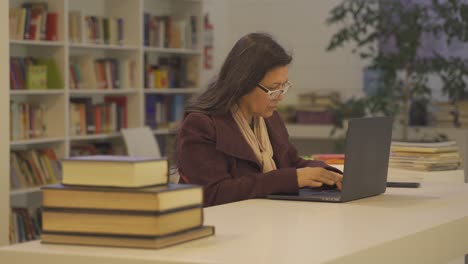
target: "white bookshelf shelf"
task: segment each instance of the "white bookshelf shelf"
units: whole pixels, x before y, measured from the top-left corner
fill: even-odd
[[[145,93],[148,94],[193,94],[200,93],[201,89],[199,88],[155,88],[151,89],[145,89]]]
[[[161,53],[175,54],[188,55],[200,55],[202,54],[201,50],[185,49],[170,48],[150,47],[144,47],[144,51],[148,52]]]
[[[108,139],[117,138],[121,136],[121,134],[120,132],[116,132],[116,133],[103,134],[89,135],[78,135],[70,136],[70,140],[75,141],[97,140],[102,139]]]
[[[10,44],[13,45],[20,45],[39,46],[45,46],[58,47],[63,46],[66,44],[64,42],[58,41],[52,41],[34,40],[10,40]]]
[[[136,89],[92,89],[86,90],[88,89],[84,89],[80,90],[72,90],[69,92],[71,97],[87,96],[100,95],[118,95],[131,94],[135,94],[139,91]]]
[[[66,92],[65,91],[64,89],[50,89],[38,90],[30,89],[27,89],[23,90],[10,90],[10,95],[14,96],[27,95],[62,95]]]
[[[38,187],[34,187],[19,189],[11,190],[10,193],[10,197],[12,196],[16,196],[28,194],[36,192],[40,192],[41,191],[41,187],[39,185]]]
[[[10,141],[10,147],[14,148],[15,147],[29,146],[36,145],[46,144],[59,143],[65,141],[65,138],[63,137],[49,137],[47,138],[40,138],[28,139],[24,140]]]
[[[100,44],[80,43],[72,43],[68,46],[71,48],[80,49],[90,49],[107,50],[111,50],[130,51],[135,51],[139,50],[139,46],[125,45]]]
[[[13,190],[10,191],[10,204],[12,207],[25,208],[38,207],[42,206],[42,192],[41,187],[37,186],[39,187],[32,187]]]

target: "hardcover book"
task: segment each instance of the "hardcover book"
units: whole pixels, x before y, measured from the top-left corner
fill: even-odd
[[[158,159],[143,157],[117,156],[107,155],[97,155],[95,156],[90,156],[74,157],[62,160],[63,174],[63,178],[62,183],[68,185],[98,186],[121,187],[140,187],[164,184],[168,183],[168,161],[165,159]]]
[[[43,65],[29,65],[27,68],[27,73],[26,88],[29,89],[47,89],[47,66]]]
[[[197,206],[201,206],[203,201],[203,191],[201,186],[189,184],[171,184],[153,187],[137,188],[119,188],[70,186],[59,184],[55,184],[42,187],[43,197],[43,206],[49,208],[71,208],[92,209],[115,210],[142,211],[163,212],[179,208],[183,208]]]
[[[63,208],[43,208],[42,217],[42,224],[43,231],[56,232],[83,233],[90,233],[116,235],[158,236],[167,235],[173,233],[198,227],[203,224],[203,209],[198,206],[190,208],[185,208],[161,213],[155,212],[108,210],[75,209]]]
[[[213,235],[215,234],[215,230],[214,226],[203,226],[196,228],[187,230],[163,236],[133,236],[111,235],[87,234],[66,233],[56,232],[43,232],[41,236],[41,242],[45,243],[72,244],[79,245],[104,246],[117,247],[144,248],[149,249],[158,249],[194,240]]]

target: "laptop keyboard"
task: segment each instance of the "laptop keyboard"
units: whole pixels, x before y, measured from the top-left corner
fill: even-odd
[[[304,189],[313,190],[315,192],[339,192],[336,185],[322,185],[321,187],[307,188],[302,188]]]
[[[336,187],[330,186],[321,186],[323,187],[315,188],[301,188],[299,194],[300,196],[307,197],[315,197],[324,201],[339,201],[341,196],[341,192]]]

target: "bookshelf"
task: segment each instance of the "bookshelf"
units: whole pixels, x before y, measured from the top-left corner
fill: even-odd
[[[15,35],[8,35],[10,23],[3,23],[5,30],[0,31],[3,37],[2,51],[0,59],[4,61],[1,65],[0,72],[4,74],[4,84],[0,94],[4,110],[0,116],[2,123],[7,124],[13,108],[7,109],[10,100],[21,106],[28,105],[28,109],[38,107],[46,131],[35,136],[29,135],[38,129],[27,126],[28,131],[18,136],[18,125],[11,125],[13,137],[9,138],[7,133],[1,133],[0,142],[6,146],[0,154],[3,175],[9,175],[9,151],[25,151],[45,148],[54,150],[59,159],[69,157],[75,147],[88,144],[110,143],[122,151],[123,143],[119,127],[140,127],[148,124],[147,96],[157,98],[157,102],[164,101],[163,109],[167,109],[168,125],[161,125],[160,119],[152,123],[155,137],[160,141],[174,136],[174,128],[186,99],[200,91],[201,61],[203,42],[203,0],[9,0],[1,4],[5,19],[9,17],[7,13],[9,9],[21,9],[25,3],[47,3],[47,14],[53,13],[51,21],[57,21],[52,26],[45,24],[46,34],[38,26],[37,31],[31,30],[34,40],[25,39],[26,35],[20,32],[22,26],[16,26]],[[17,74],[17,65],[28,65],[30,57],[34,64],[42,58],[52,59],[56,67],[54,79],[62,80],[45,89],[16,89],[9,90],[9,64]],[[1,199],[1,244],[8,244],[9,207],[40,206],[40,186],[32,186],[10,190],[10,177],[2,177],[0,184],[6,199]],[[86,115],[88,106],[92,106],[93,121],[99,111],[115,111],[110,114],[111,128],[96,133],[97,127],[92,123],[81,123],[85,128],[74,126],[77,117],[82,122]],[[40,24],[46,15],[35,15],[31,10],[29,16],[31,24]],[[13,65],[9,57],[19,58]],[[43,40],[49,33],[52,40]],[[92,71],[85,72],[90,64]],[[26,76],[23,83],[29,83]],[[19,84],[16,77],[14,84]]]

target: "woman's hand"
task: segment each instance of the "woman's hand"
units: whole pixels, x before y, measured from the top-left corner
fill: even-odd
[[[339,190],[343,189],[342,188],[342,180],[343,176],[340,174],[323,168],[317,167],[307,167],[303,168],[297,169],[297,174],[298,184],[299,188],[306,187],[319,187],[323,185],[323,184],[332,185],[336,184]]]

